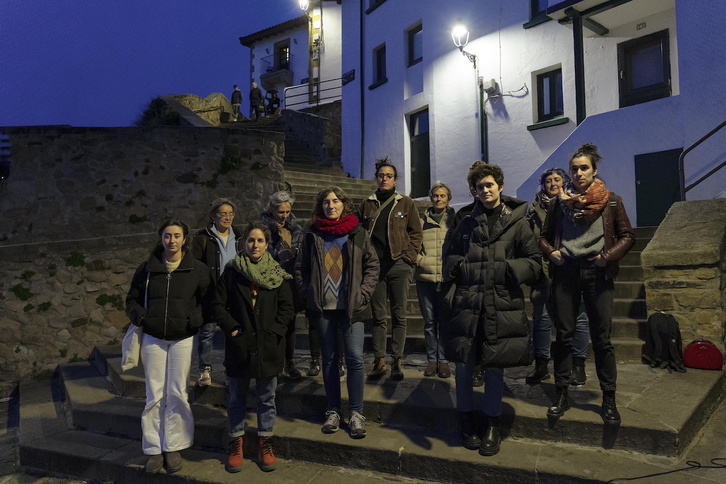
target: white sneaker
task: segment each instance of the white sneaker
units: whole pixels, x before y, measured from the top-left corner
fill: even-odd
[[[202,369],[200,376],[198,380],[198,385],[201,386],[207,386],[211,385],[212,380],[211,379],[211,369],[210,367],[206,367]]]
[[[359,412],[353,411],[349,423],[350,437],[356,439],[360,439],[366,436],[365,422],[366,420],[364,416]]]
[[[322,428],[322,432],[328,434],[336,432],[339,428],[340,422],[340,417],[338,413],[334,410],[326,411],[326,420]]]

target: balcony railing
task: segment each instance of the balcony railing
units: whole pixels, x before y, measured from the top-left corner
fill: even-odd
[[[342,78],[336,78],[317,82],[302,84],[288,87],[284,89],[284,108],[298,110],[329,103],[342,99]]]

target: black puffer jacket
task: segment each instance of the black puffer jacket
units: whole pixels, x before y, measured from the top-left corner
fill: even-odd
[[[541,269],[540,256],[535,238],[525,218],[527,203],[504,195],[501,215],[490,234],[483,205],[477,201],[470,216],[464,218],[454,231],[444,257],[444,280],[454,280],[457,285],[451,304],[452,312],[450,320],[443,327],[446,358],[451,361],[466,362],[472,348],[478,351],[476,360],[487,366],[504,368],[529,364],[531,360],[530,326],[524,310],[524,296],[520,285],[537,282]]]
[[[357,225],[348,235],[346,258],[343,264],[345,283],[348,290],[346,305],[347,313],[352,322],[361,320],[361,313],[367,309],[379,277],[379,262],[377,254],[367,233],[361,225]],[[302,247],[297,258],[295,279],[297,283],[298,290],[306,302],[307,315],[322,314],[323,298],[323,268],[325,254],[324,243],[321,233],[316,228],[311,228],[304,238]]]
[[[195,258],[206,264],[209,268],[215,285],[224,269],[219,267],[220,261],[220,242],[216,235],[212,232],[211,225],[206,228],[200,230],[195,233],[192,245],[192,253]],[[244,243],[243,236],[243,228],[233,225],[232,229],[235,235],[236,253],[242,252]]]
[[[209,270],[206,265],[195,259],[189,251],[185,253],[178,268],[169,274],[161,259],[162,250],[158,249],[148,260],[140,265],[134,274],[126,300],[126,311],[132,323],[143,328],[144,333],[160,339],[173,341],[187,338],[196,334],[202,322],[202,306],[207,306],[214,292]]]
[[[285,336],[289,322],[294,315],[292,294],[289,283],[284,282],[277,288],[270,290],[259,288],[254,309],[252,305],[250,282],[231,264],[223,274],[217,286],[212,309],[213,316],[226,335],[224,363],[228,377],[240,377],[245,372],[253,377],[266,378],[278,375],[283,369]],[[236,329],[240,332],[235,337],[230,334]]]

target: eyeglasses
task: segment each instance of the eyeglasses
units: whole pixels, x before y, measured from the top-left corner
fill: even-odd
[[[394,178],[395,176],[394,174],[386,173],[379,173],[377,176],[377,178],[381,180],[386,179],[388,179],[389,180]]]
[[[233,212],[217,212],[216,215],[220,218],[233,218],[235,215],[235,213]]]

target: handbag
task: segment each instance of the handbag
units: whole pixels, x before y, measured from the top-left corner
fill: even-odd
[[[143,330],[141,326],[130,324],[122,343],[122,358],[121,367],[124,372],[137,366],[140,360],[141,341],[143,336]]]
[[[683,358],[685,366],[696,369],[715,370],[722,370],[723,364],[723,355],[716,345],[707,340],[695,340],[686,346],[683,352]]]

